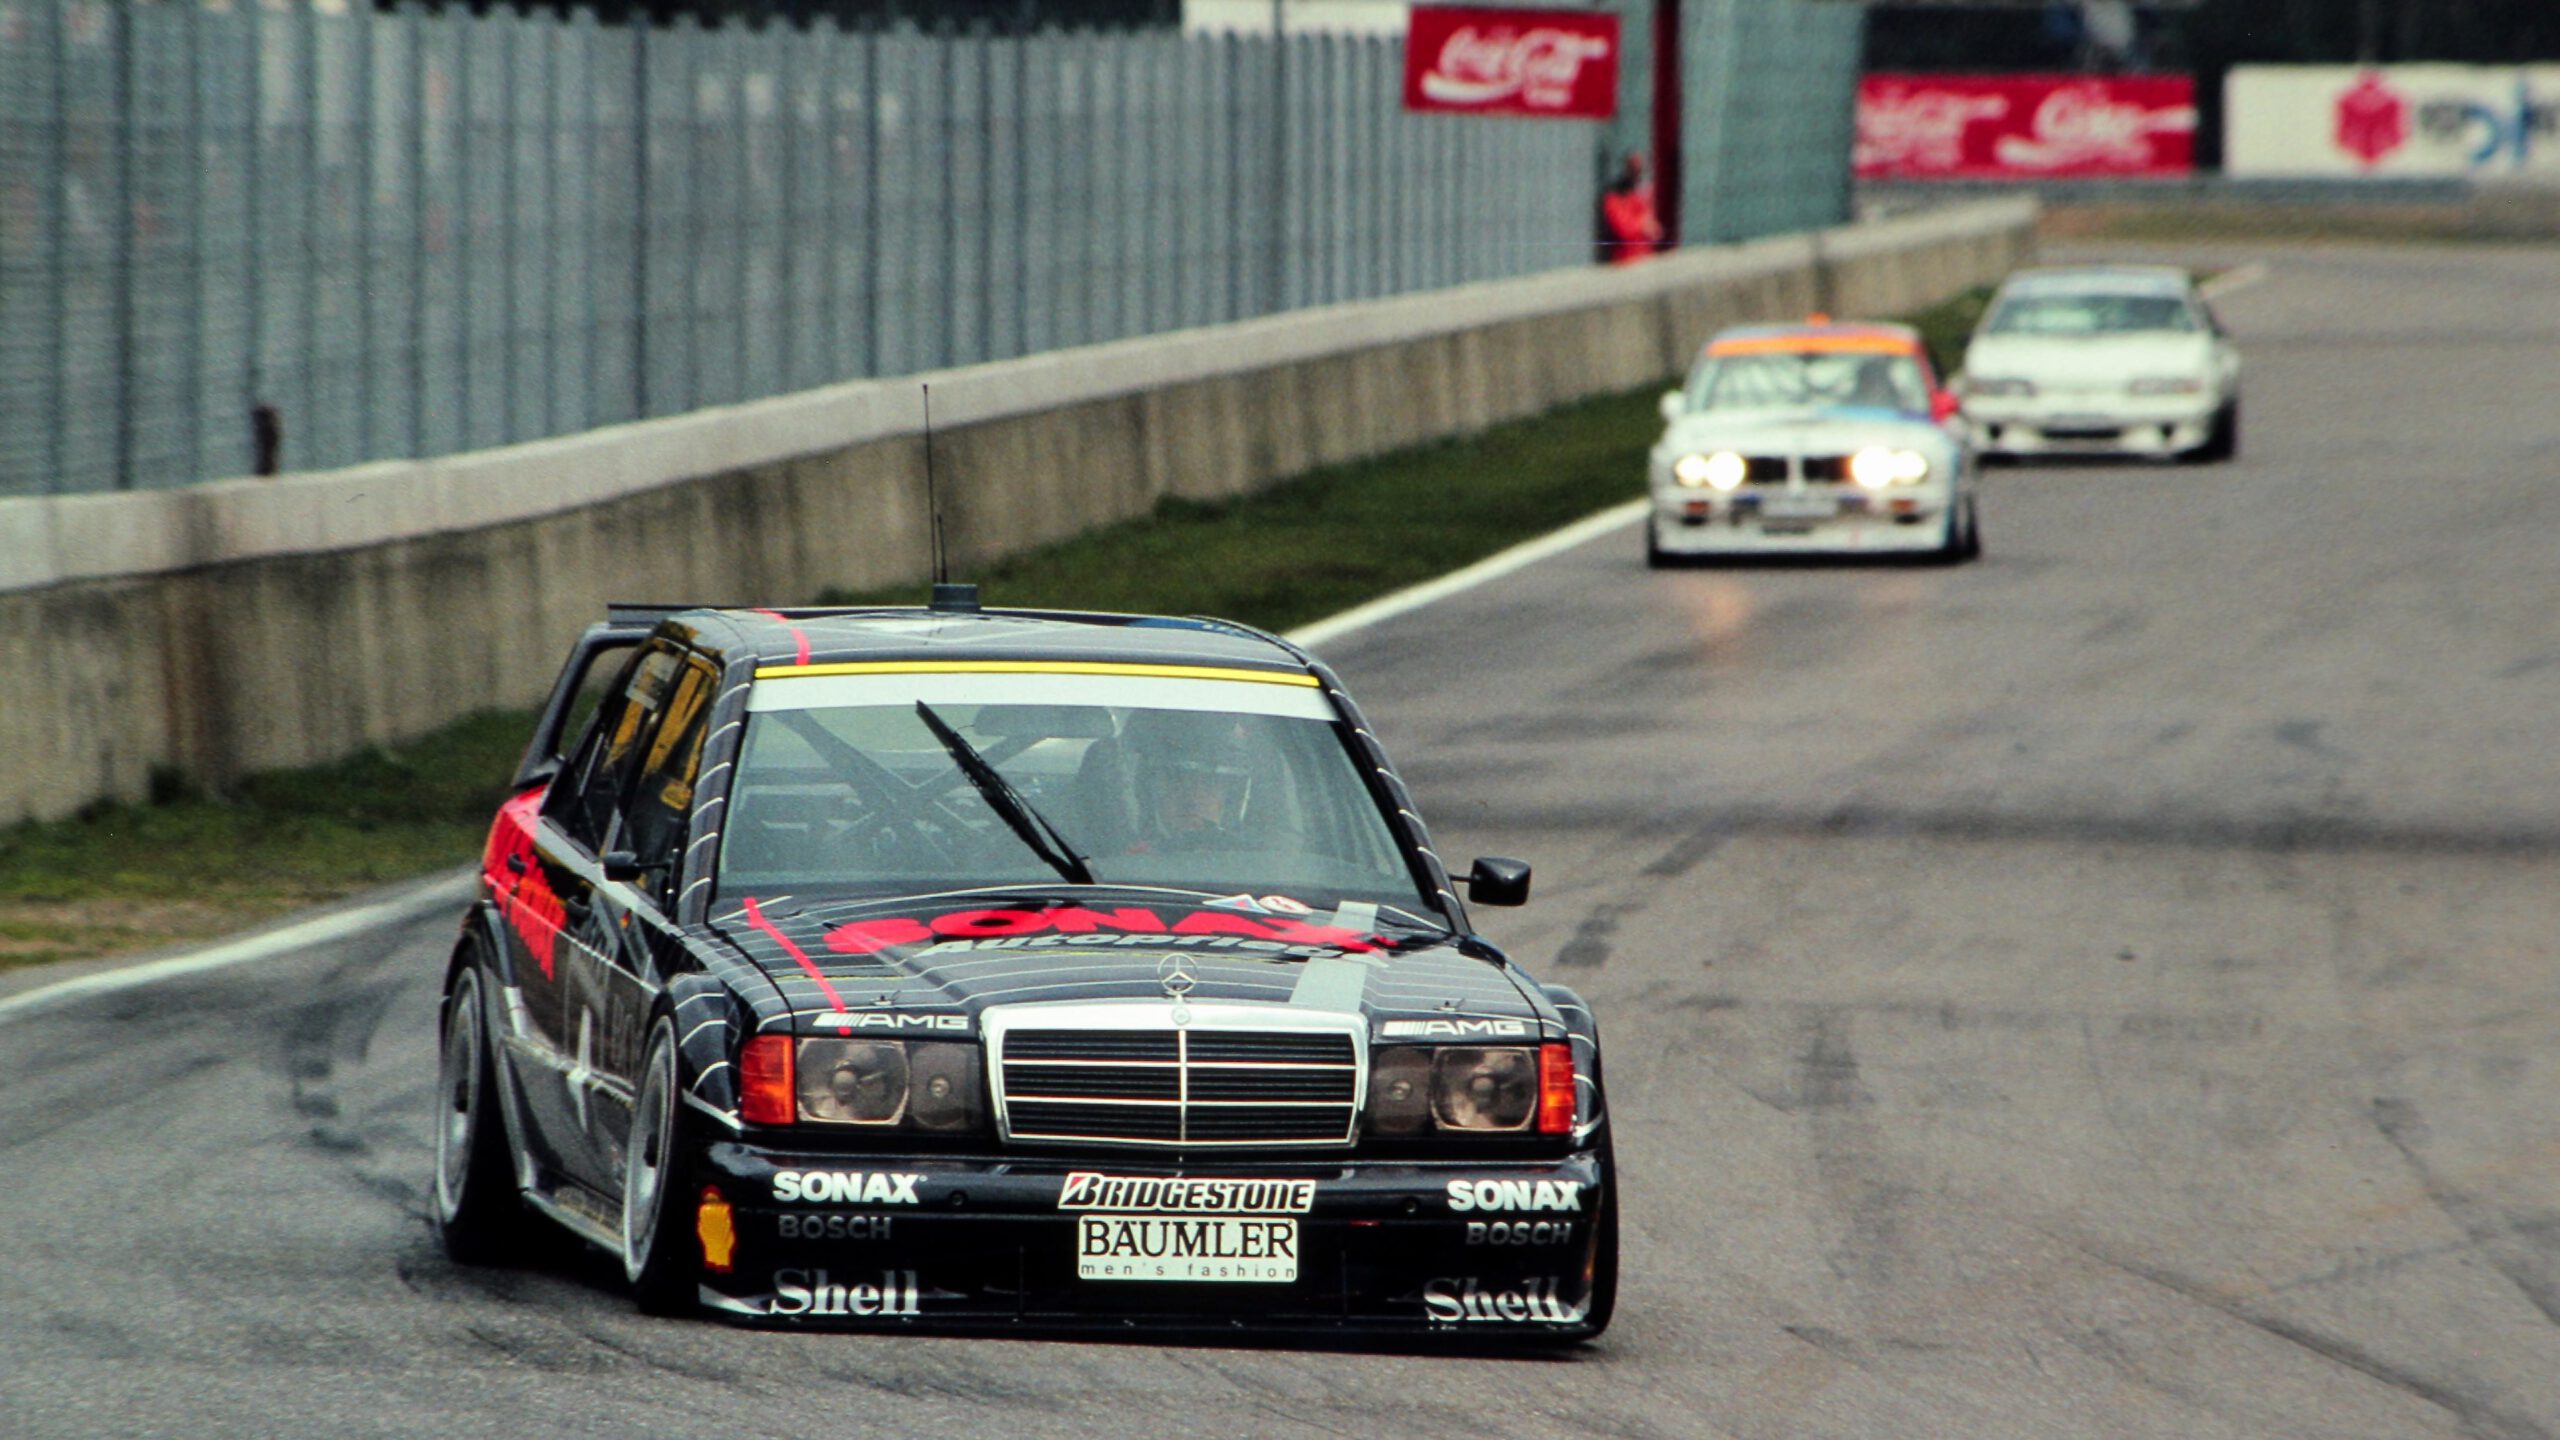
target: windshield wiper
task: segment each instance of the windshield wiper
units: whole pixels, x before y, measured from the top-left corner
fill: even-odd
[[[921,699],[914,704],[917,713],[988,803],[1027,847],[1071,882],[1088,885],[1096,883],[1086,856],[1079,853],[1059,830],[1035,809],[975,748]]]

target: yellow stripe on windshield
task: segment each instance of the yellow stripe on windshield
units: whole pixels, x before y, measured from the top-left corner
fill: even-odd
[[[1179,665],[1104,662],[987,660],[977,661],[854,662],[758,666],[755,679],[806,678],[827,676],[974,673],[1124,676],[1265,683],[1315,688],[1321,683],[1308,673]]]

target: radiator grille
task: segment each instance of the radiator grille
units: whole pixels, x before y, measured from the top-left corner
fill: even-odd
[[[1202,1029],[1131,1030],[1045,1029],[1010,1029],[1002,1039],[998,1070],[1007,1138],[1166,1146],[1341,1145],[1351,1142],[1358,1095],[1358,1054],[1350,1033]]]

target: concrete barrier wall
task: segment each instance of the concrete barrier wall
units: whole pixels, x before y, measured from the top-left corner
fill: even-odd
[[[612,599],[802,604],[822,589],[919,582],[929,569],[919,385],[872,381],[475,454],[161,492],[0,500],[0,819],[62,816],[99,797],[139,798],[164,770],[210,785],[409,738],[479,709],[530,704],[545,690],[568,640]],[[1716,326],[1827,309],[1846,316],[1906,311],[1996,278],[2031,256],[2033,203],[1998,201],[1820,233],[1289,315],[921,376],[931,387],[946,539],[957,570],[1149,511],[1161,496],[1230,497],[1318,467],[1462,433],[1674,375]]]

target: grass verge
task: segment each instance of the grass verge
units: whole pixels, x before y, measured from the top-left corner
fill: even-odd
[[[1578,404],[1475,436],[1316,472],[1258,494],[1215,504],[1167,500],[1151,515],[1013,558],[978,576],[989,604],[1218,615],[1281,631],[1450,571],[1642,492],[1644,453],[1659,429],[1655,387]],[[150,804],[100,804],[73,819],[0,828],[0,967],[146,950],[207,938],[376,885],[464,863],[475,851],[533,722],[528,711],[479,714],[414,742],[324,766],[254,777],[222,797],[173,792]],[[1909,317],[1928,336],[1943,371],[1950,369],[1987,289]],[[920,586],[889,592],[827,592],[821,603],[914,602]]]

